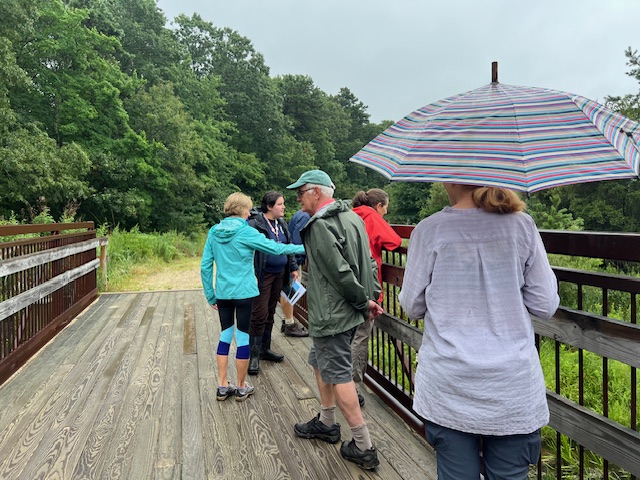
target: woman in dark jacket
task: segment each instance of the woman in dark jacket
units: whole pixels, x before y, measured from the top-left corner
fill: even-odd
[[[298,266],[294,255],[271,255],[256,251],[254,259],[256,275],[260,293],[253,301],[250,329],[250,357],[248,373],[253,376],[259,373],[259,359],[278,362],[283,360],[284,356],[271,350],[271,335],[273,328],[275,311],[284,284],[289,281],[290,276],[295,281],[298,277]],[[269,238],[279,243],[288,244],[292,242],[287,225],[283,218],[285,209],[284,198],[280,192],[268,191],[262,199],[260,210],[253,209],[247,223]]]

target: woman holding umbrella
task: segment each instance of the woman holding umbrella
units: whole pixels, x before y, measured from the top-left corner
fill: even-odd
[[[541,238],[531,217],[523,213],[524,204],[513,191],[501,188],[444,183],[451,205],[420,222],[411,235],[402,290],[399,297],[401,305],[411,319],[424,318],[424,331],[415,379],[414,410],[427,420],[427,439],[436,448],[438,479],[464,479],[479,478],[483,459],[486,479],[526,479],[530,463],[538,462],[541,447],[540,430],[549,420],[544,380],[535,343],[530,313],[546,320],[551,317],[559,304],[556,278],[549,264]]]

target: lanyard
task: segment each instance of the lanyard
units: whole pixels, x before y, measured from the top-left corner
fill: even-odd
[[[270,220],[265,216],[263,215],[269,227],[273,233],[275,237],[276,242],[280,243],[279,233],[282,233],[284,236],[284,233],[281,226],[280,227],[277,220],[278,219],[274,220],[274,225],[272,225]]]

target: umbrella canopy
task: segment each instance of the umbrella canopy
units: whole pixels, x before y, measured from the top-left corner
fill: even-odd
[[[498,186],[528,192],[575,183],[638,177],[640,161],[640,125],[598,103],[574,94],[546,89],[501,84],[496,81],[478,89],[442,100],[414,111],[385,130],[349,160],[374,169],[392,181],[425,182],[448,182],[488,186]]]

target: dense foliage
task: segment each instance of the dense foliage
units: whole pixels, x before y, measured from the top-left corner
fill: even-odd
[[[267,189],[282,190],[308,168],[323,168],[336,180],[339,196],[350,197],[358,188],[384,185],[382,177],[348,162],[348,158],[386,126],[370,123],[367,108],[347,87],[332,96],[319,89],[308,76],[288,75],[272,78],[261,54],[256,52],[250,40],[228,28],[218,27],[196,15],[177,17],[171,25],[153,0],[7,0],[0,5],[0,126],[2,141],[0,152],[0,217],[32,221],[36,209],[45,204],[55,219],[72,210],[80,218],[143,231],[193,231],[220,218],[222,201],[231,191],[242,190],[258,201]],[[289,203],[294,206],[294,196],[288,192]]]
[[[213,24],[197,15],[176,17],[170,24],[154,0],[4,0],[0,7],[0,218],[32,221],[44,204],[55,219],[73,212],[77,218],[147,231],[195,231],[220,219],[223,200],[231,191],[242,190],[258,201],[267,189],[282,190],[305,170],[316,167],[326,170],[336,182],[338,196],[349,199],[360,189],[387,186],[391,196],[390,222],[414,224],[443,200],[440,190],[430,196],[430,184],[388,185],[381,175],[347,160],[391,122],[371,123],[366,106],[346,86],[333,95],[320,90],[308,75],[271,76],[262,54],[256,51],[250,40],[234,30]],[[640,189],[637,181],[564,187],[559,193],[560,202],[556,207],[584,221],[584,229],[639,231]],[[639,95],[606,98],[608,105],[637,120],[640,116]],[[630,49],[626,52],[631,76],[640,80],[638,54]],[[555,197],[541,194],[536,209],[552,208]],[[286,193],[291,213],[295,209],[294,194]]]

